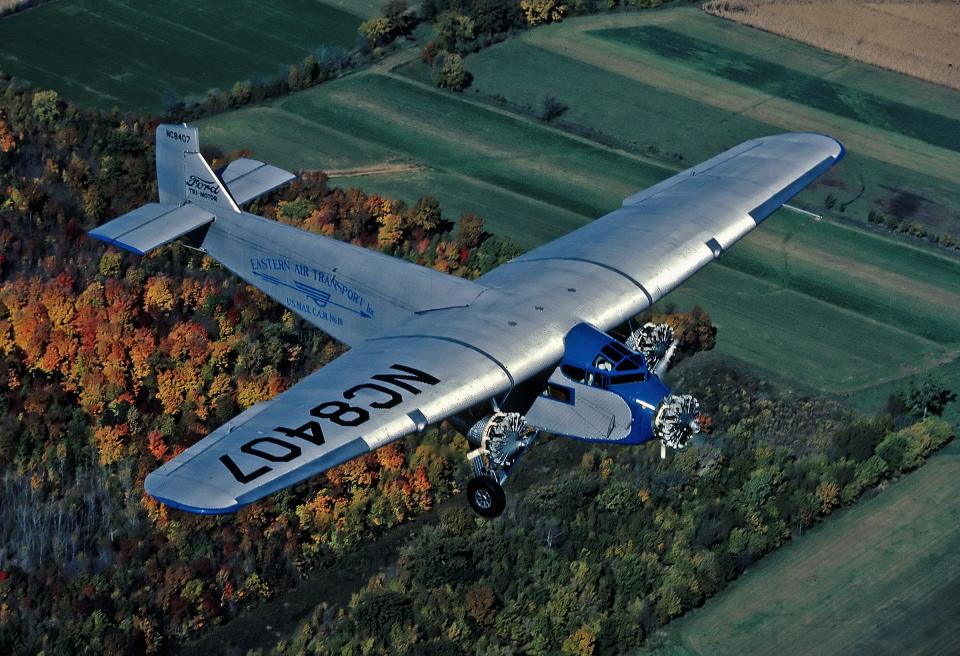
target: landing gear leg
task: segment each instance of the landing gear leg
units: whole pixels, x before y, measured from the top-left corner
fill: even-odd
[[[517,413],[496,413],[477,422],[470,429],[467,434],[468,441],[477,448],[468,454],[475,476],[469,483],[467,489],[468,501],[476,513],[487,518],[495,518],[503,512],[506,502],[503,486],[520,457],[527,451],[537,436],[537,432],[526,424],[524,417]]]

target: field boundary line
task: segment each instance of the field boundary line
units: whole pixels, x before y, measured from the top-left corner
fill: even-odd
[[[591,146],[603,151],[625,157],[629,159],[661,169],[671,174],[680,171],[660,160],[603,144],[540,121],[536,121],[524,115],[488,103],[463,96],[451,96],[454,100],[483,109],[563,137],[582,144]],[[387,76],[413,86],[447,97],[447,93],[433,86],[391,70],[385,73],[365,72],[367,74]]]
[[[519,37],[531,45],[599,68],[615,75],[679,95],[730,113],[745,116],[782,130],[809,130],[811,125],[829,124],[841,126],[848,135],[845,145],[856,153],[953,184],[960,173],[960,153],[894,132],[771,95],[765,92],[686,66],[643,49],[616,43],[589,34],[597,29],[634,27],[652,24],[646,15],[624,14],[630,19],[607,25],[580,19],[562,23],[560,28],[532,30]],[[591,43],[592,56],[584,57],[583,48],[574,48],[569,39],[559,39],[572,31],[580,34]],[[760,101],[772,110],[752,115],[750,109]],[[712,80],[713,95],[701,95],[704,79]],[[921,153],[924,161],[900,157],[901,153]],[[682,79],[686,84],[680,85],[670,83],[669,78]],[[784,111],[773,111],[778,103],[783,105]]]
[[[781,292],[788,292],[805,298],[818,304],[833,308],[848,316],[855,317],[871,324],[882,327],[933,346],[945,353],[951,353],[955,356],[947,361],[952,361],[959,353],[945,344],[939,343],[899,327],[891,325],[841,306],[837,305],[795,289],[753,274],[745,272],[729,264],[724,263],[722,259],[718,259],[715,264],[727,270],[746,277],[766,283]]]

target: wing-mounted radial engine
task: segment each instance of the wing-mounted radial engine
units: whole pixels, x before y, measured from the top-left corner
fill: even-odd
[[[626,348],[643,355],[648,368],[658,376],[665,372],[675,352],[678,342],[674,337],[673,329],[667,324],[654,324],[649,322],[631,333],[625,343]]]

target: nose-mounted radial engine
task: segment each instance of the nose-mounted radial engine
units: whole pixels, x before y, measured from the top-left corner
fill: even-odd
[[[638,444],[657,438],[661,443],[661,454],[664,458],[666,447],[683,448],[694,434],[699,432],[699,402],[691,395],[674,395],[661,380],[678,345],[669,326],[648,323],[632,333],[624,344],[589,324],[581,323],[566,334],[563,358],[525,413],[497,411],[468,425],[467,437],[474,450],[468,454],[475,475],[468,485],[468,500],[477,513],[486,517],[497,517],[505,507],[504,484],[520,457],[528,451],[540,430],[580,440],[621,444]]]

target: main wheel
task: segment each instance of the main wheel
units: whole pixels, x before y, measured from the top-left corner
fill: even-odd
[[[505,510],[506,498],[503,489],[498,483],[488,476],[482,475],[473,478],[468,484],[467,489],[468,501],[475,512],[483,517],[490,518],[498,517]]]

